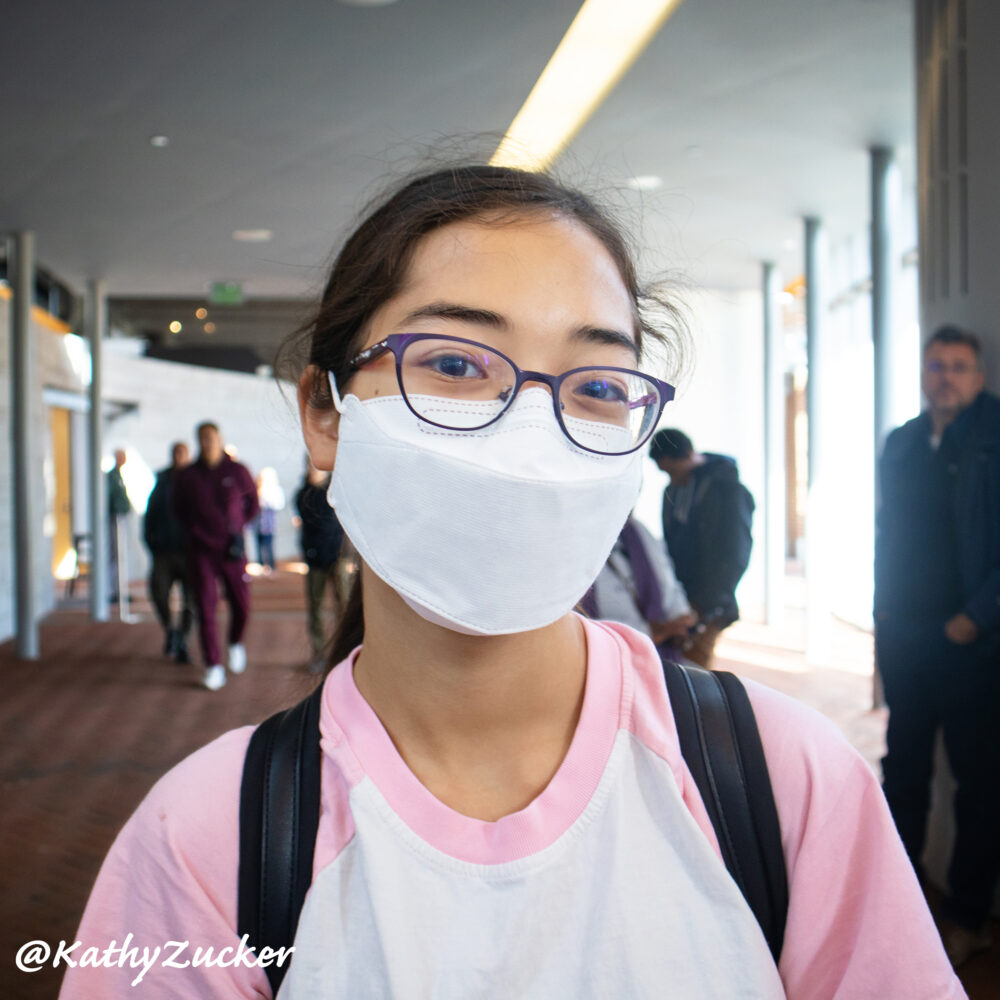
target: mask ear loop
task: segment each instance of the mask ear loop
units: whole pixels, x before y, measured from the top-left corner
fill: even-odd
[[[342,415],[344,412],[344,405],[336,384],[334,372],[331,369],[328,374],[332,394],[334,402],[334,406],[337,412]]]

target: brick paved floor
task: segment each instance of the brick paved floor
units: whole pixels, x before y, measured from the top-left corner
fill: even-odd
[[[30,940],[71,940],[98,868],[118,829],[155,780],[180,759],[225,730],[261,719],[304,695],[314,683],[302,668],[307,657],[301,577],[286,571],[253,581],[253,615],[248,633],[249,669],[214,695],[199,688],[200,669],[175,665],[160,655],[162,636],[136,586],[135,623],[90,624],[81,601],[48,617],[41,629],[41,658],[32,664],[15,659],[11,642],[0,645],[3,697],[0,703],[0,879],[0,1000],[47,1000],[56,996],[62,973],[49,971],[30,975],[17,972],[12,961],[18,945]],[[799,697],[832,716],[873,764],[879,756],[884,722],[883,713],[870,711],[870,640],[862,633],[842,630],[827,664],[809,664],[788,645],[787,637],[753,625],[738,625],[718,645],[722,664]],[[1000,999],[1000,948],[970,962],[965,978],[972,1000]]]

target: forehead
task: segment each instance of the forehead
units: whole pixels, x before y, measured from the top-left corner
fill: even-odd
[[[552,311],[572,312],[588,321],[615,324],[635,333],[634,306],[617,264],[603,243],[581,222],[559,216],[541,215],[510,220],[482,219],[451,223],[426,235],[416,247],[408,269],[406,280],[397,298],[418,299],[426,296],[465,303],[473,295],[475,305],[515,313],[522,304],[536,309],[541,301],[548,302]]]

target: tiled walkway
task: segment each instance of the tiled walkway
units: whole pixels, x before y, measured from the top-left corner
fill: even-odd
[[[0,645],[4,697],[0,707],[0,870],[0,1000],[47,1000],[56,996],[61,973],[49,970],[30,975],[16,971],[13,954],[23,942],[71,940],[97,869],[119,827],[158,776],[191,751],[227,729],[256,721],[307,693],[314,681],[302,669],[307,656],[300,576],[281,571],[274,578],[253,581],[253,615],[248,636],[249,670],[214,695],[198,687],[199,669],[177,666],[160,656],[161,633],[141,599],[134,604],[138,622],[92,625],[81,607],[62,610],[46,619],[41,632],[42,658],[34,663],[17,661],[11,643]],[[755,625],[740,625],[729,631],[718,649],[727,666],[806,701],[833,717],[871,762],[877,761],[884,723],[882,713],[870,711],[870,640],[862,633],[840,628],[825,665],[807,665],[801,655],[780,645],[788,639]],[[1000,998],[1000,949],[971,961],[965,978],[972,1000]]]

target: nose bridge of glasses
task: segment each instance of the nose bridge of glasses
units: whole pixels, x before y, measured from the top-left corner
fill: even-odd
[[[555,395],[560,376],[556,376],[536,371],[528,370],[519,370],[518,377],[518,389],[522,388],[527,382],[538,382],[543,384],[548,387],[550,394]]]

